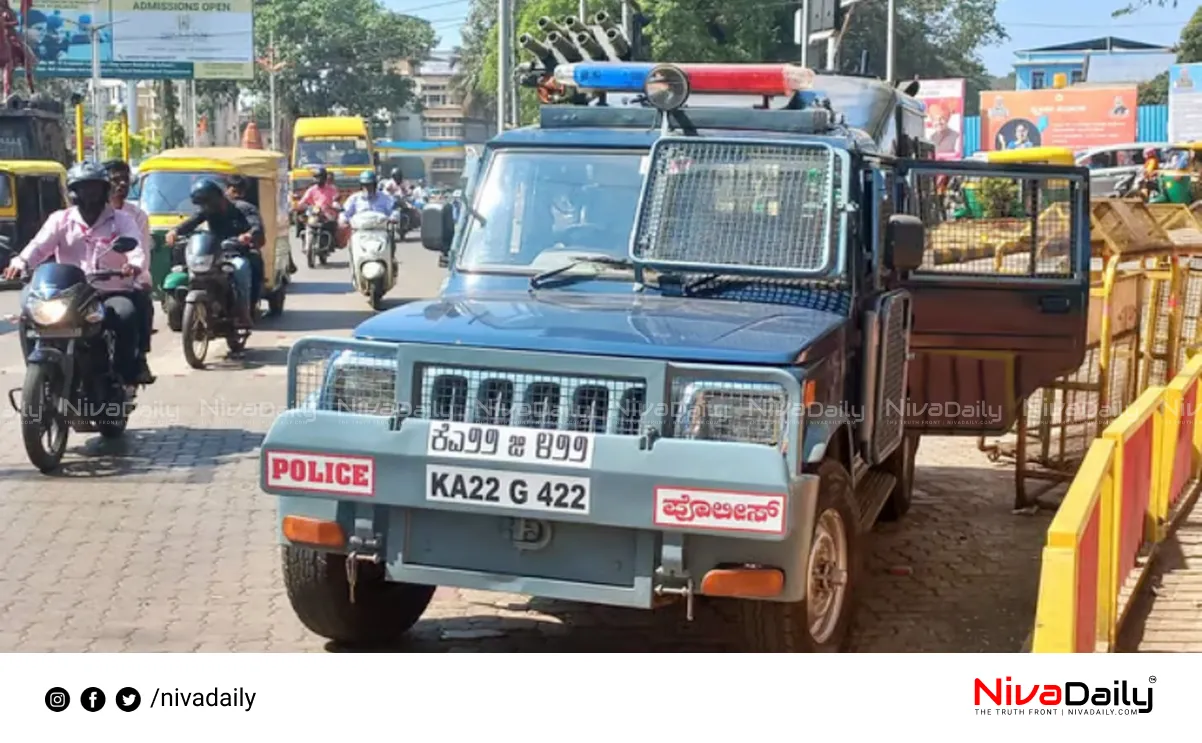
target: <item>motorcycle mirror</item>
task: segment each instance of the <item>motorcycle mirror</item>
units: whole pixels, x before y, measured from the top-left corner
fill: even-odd
[[[138,247],[138,240],[125,236],[116,238],[112,245],[112,251],[119,253],[128,253]]]

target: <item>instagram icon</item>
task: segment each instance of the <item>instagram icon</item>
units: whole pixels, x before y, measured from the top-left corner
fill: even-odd
[[[47,691],[45,697],[46,706],[52,711],[57,712],[65,710],[70,705],[70,696],[66,690],[60,687],[54,687]]]

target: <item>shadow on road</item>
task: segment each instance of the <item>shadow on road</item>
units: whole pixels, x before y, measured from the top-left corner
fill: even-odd
[[[273,318],[269,326],[265,324],[262,329],[281,332],[312,332],[350,330],[375,314],[365,303],[363,310],[323,309],[310,310],[287,308],[279,318]]]
[[[335,294],[348,294],[352,289],[349,279],[341,282],[325,281],[301,281],[288,285],[288,295]]]
[[[260,445],[264,434],[240,429],[208,429],[174,425],[161,428],[142,429],[130,428],[121,439],[106,439],[97,434],[71,433],[71,441],[79,443],[69,445],[59,470],[46,477],[33,468],[0,470],[0,480],[41,478],[88,479],[150,474],[152,479],[192,484],[212,483],[214,472],[230,458],[254,452]],[[139,411],[135,411],[130,424],[136,426]]]

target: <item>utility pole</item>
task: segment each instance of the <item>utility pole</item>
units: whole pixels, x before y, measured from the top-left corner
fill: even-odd
[[[810,5],[810,0],[802,0],[802,6],[800,12],[800,31],[801,57],[801,66],[805,67],[809,67],[810,33],[809,25]]]
[[[896,12],[896,4],[895,0],[888,0],[887,11],[887,39],[886,62],[886,80],[892,85],[895,81],[895,34]]]
[[[497,127],[498,133],[505,131],[509,120],[509,99],[512,93],[514,73],[513,66],[512,0],[498,0],[498,84],[497,107]]]
[[[92,60],[91,79],[91,100],[93,112],[94,135],[93,152],[94,162],[98,164],[103,160],[103,132],[105,113],[102,108],[101,95],[101,78],[99,26],[95,23],[99,16],[99,0],[92,0],[90,5],[92,22],[89,26],[89,37],[91,45]]]
[[[279,151],[278,136],[278,121],[276,83],[277,73],[287,66],[286,62],[277,62],[276,49],[274,43],[274,29],[270,29],[267,56],[259,59],[258,64],[269,74],[270,139],[272,149]]]
[[[628,41],[633,45],[634,39],[632,25],[632,16],[630,4],[627,0],[623,0],[621,10],[621,22],[623,31]]]
[[[578,18],[581,23],[586,23],[587,13],[587,5],[586,0],[579,0],[578,5]]]

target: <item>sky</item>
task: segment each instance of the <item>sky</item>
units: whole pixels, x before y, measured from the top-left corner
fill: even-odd
[[[1126,0],[998,0],[998,19],[1011,37],[1001,45],[981,49],[981,55],[990,73],[1001,76],[1011,72],[1014,51],[1107,36],[1116,36],[1137,41],[1170,45],[1178,40],[1181,29],[1197,7],[1197,0],[1181,0],[1177,9],[1146,8],[1134,15],[1115,20],[1109,13],[1126,4]],[[428,19],[440,37],[439,48],[448,49],[460,44],[460,29],[469,9],[469,0],[384,0],[384,4],[392,10]],[[866,0],[879,3],[885,0]]]

